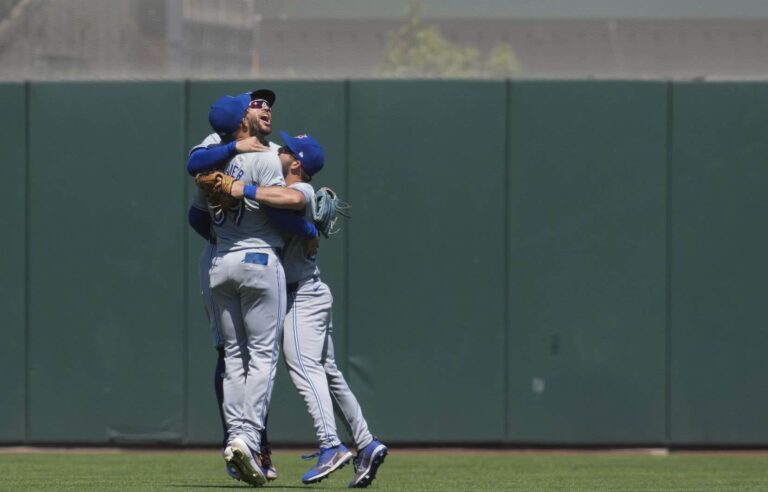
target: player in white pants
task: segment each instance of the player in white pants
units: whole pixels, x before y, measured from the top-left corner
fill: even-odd
[[[251,189],[234,207],[223,210],[211,209],[212,221],[217,239],[216,252],[209,271],[211,291],[218,314],[224,342],[226,373],[223,383],[223,410],[229,442],[224,451],[225,461],[235,467],[239,478],[259,487],[267,481],[258,456],[273,385],[285,308],[285,279],[279,256],[284,241],[270,221],[271,216],[255,200],[255,189],[277,186],[276,193],[292,202],[299,209],[304,208],[304,198],[300,193],[285,189],[280,162],[276,154],[271,151],[236,155],[227,162],[225,173],[245,181]],[[214,129],[234,141],[247,137],[252,121],[262,139],[271,122],[270,107],[263,102],[252,101],[249,94],[234,97],[226,96],[213,104],[209,118]]]
[[[334,399],[354,436],[358,454],[354,461],[356,473],[348,486],[363,488],[369,486],[388,452],[387,447],[371,435],[358,402],[335,363],[332,335],[331,311],[333,300],[329,287],[321,281],[316,255],[307,258],[304,242],[299,236],[287,240],[283,259],[288,289],[288,307],[283,336],[283,354],[293,383],[304,399],[313,421],[320,447],[317,464],[302,477],[304,484],[317,483],[350,461],[352,454],[342,443],[337,433],[333,404]],[[324,165],[324,151],[310,135],[291,137],[280,131],[286,145],[278,151],[287,185],[303,194],[307,205],[304,211],[305,217],[311,220],[316,206],[315,191],[308,182]],[[244,186],[237,184],[233,187],[233,195],[237,197]]]
[[[228,439],[228,433],[223,411],[223,381],[226,375],[224,352],[224,339],[219,324],[219,315],[210,290],[210,281],[209,272],[212,261],[216,253],[216,241],[210,226],[210,220],[202,224],[198,223],[194,225],[202,237],[208,240],[200,255],[198,263],[200,291],[206,316],[208,320],[211,333],[213,346],[217,353],[217,360],[214,373],[214,388],[217,400],[217,405],[223,432],[223,447],[227,447]],[[278,479],[277,471],[271,461],[271,445],[268,440],[266,418],[265,427],[261,434],[261,446],[259,457],[267,480],[272,481]],[[192,210],[201,211],[207,207],[204,199],[196,187],[190,211],[190,216],[196,213]],[[240,478],[236,469],[227,462],[226,471],[233,478],[239,480]]]
[[[228,440],[228,433],[223,412],[223,380],[226,374],[224,359],[224,341],[219,324],[219,315],[211,294],[209,272],[216,250],[216,239],[214,235],[206,201],[199,189],[195,187],[189,214],[189,223],[207,242],[200,255],[198,262],[200,290],[206,315],[210,326],[213,345],[218,354],[214,375],[214,386],[223,432],[223,446],[226,447]],[[271,142],[265,147],[255,135],[230,142],[224,142],[218,133],[210,133],[202,142],[191,149],[188,165],[192,166],[197,165],[197,169],[190,170],[191,174],[208,171],[220,167],[230,158],[237,154],[257,151],[277,151],[278,145]],[[266,425],[261,437],[262,445],[259,455],[267,480],[277,480],[277,471],[271,462],[271,446],[267,438]],[[261,89],[249,93],[252,100],[264,100],[272,109],[276,97],[273,91],[266,89]],[[201,159],[207,151],[221,152],[226,151],[225,155],[220,155],[218,159]],[[227,463],[227,472],[232,478],[239,479],[236,469]],[[230,149],[224,149],[227,144]]]

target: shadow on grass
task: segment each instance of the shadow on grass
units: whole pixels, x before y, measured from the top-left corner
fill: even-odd
[[[225,485],[217,484],[197,484],[193,485],[189,484],[169,484],[168,487],[189,489],[204,488],[238,489],[251,489],[252,487],[246,484],[229,484]],[[307,489],[307,486],[291,485],[277,485],[271,484],[262,488],[271,490],[278,489]]]

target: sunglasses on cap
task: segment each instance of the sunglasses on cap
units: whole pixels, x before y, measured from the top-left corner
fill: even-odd
[[[265,109],[269,111],[271,111],[270,107],[269,102],[263,99],[255,99],[250,102],[248,106],[251,109]]]

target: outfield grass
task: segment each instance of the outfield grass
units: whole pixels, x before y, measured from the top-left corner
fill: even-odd
[[[629,490],[638,491],[768,491],[768,455],[673,455],[669,456],[584,454],[580,455],[499,453],[430,453],[393,450],[380,470],[379,476],[369,490],[460,491],[478,490],[573,491]],[[206,490],[229,490],[250,488],[225,476],[223,462],[215,452],[129,452],[117,454],[80,454],[63,452],[19,454],[0,453],[0,490]],[[300,477],[311,463],[300,460],[298,452],[282,451],[274,454],[280,478],[265,488],[276,489],[344,489],[353,472],[351,466],[342,469],[320,484],[311,486],[301,485]]]

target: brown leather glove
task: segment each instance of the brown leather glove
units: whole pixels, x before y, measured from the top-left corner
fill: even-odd
[[[236,181],[233,177],[219,171],[215,171],[206,174],[200,173],[196,175],[195,182],[207,200],[214,213],[219,213],[235,206],[240,201],[231,196],[232,184]]]

